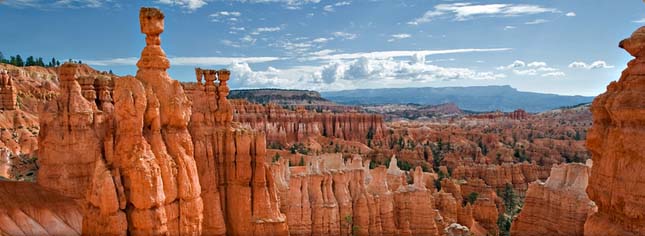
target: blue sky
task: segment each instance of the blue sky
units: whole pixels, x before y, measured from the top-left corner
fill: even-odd
[[[618,79],[630,56],[617,47],[619,41],[627,37],[637,28],[645,24],[645,4],[641,1],[614,0],[480,1],[354,0],[338,1],[316,0],[161,0],[148,1],[86,0],[0,0],[0,49],[6,56],[15,54],[41,56],[47,60],[53,56],[61,60],[70,58],[83,61],[100,70],[111,70],[120,75],[136,73],[136,60],[145,44],[143,35],[139,32],[138,9],[142,6],[160,7],[166,14],[166,29],[162,37],[162,46],[173,63],[169,72],[173,78],[184,81],[194,81],[193,67],[232,69],[231,86],[235,88],[252,88],[267,87],[309,89],[324,91],[360,88],[496,85],[510,85],[521,90],[562,94],[596,95],[603,92],[610,81]]]

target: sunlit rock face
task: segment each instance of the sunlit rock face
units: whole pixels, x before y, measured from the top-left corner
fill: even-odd
[[[585,191],[589,180],[590,166],[576,163],[564,164],[554,166],[551,171],[551,175],[545,183],[537,181],[530,184],[526,196],[523,208],[517,219],[513,222],[511,230],[512,235],[564,235],[584,235],[584,225],[589,215],[593,214],[596,210],[595,204],[590,200]]]
[[[607,87],[607,91],[595,98],[591,108],[593,115],[593,126],[588,134],[587,145],[592,154],[593,164],[587,190],[589,197],[598,205],[598,212],[590,217],[587,221],[584,228],[586,235],[645,235],[645,203],[643,199],[645,195],[645,182],[642,181],[645,176],[645,146],[643,142],[645,138],[645,76],[645,27],[641,27],[628,38],[620,42],[620,47],[624,49],[631,55],[635,57],[628,65],[617,82],[611,82]]]
[[[266,143],[264,133],[242,127],[233,121],[233,110],[227,98],[229,91],[227,83],[231,72],[224,70],[204,70],[197,68],[196,72],[198,83],[188,91],[192,102],[192,114],[189,128],[195,148],[195,155],[204,201],[204,216],[203,233],[209,235],[288,235],[288,229],[285,216],[281,211],[275,179],[266,162]]]
[[[127,76],[114,80],[113,95],[108,88],[111,84],[96,81],[90,78],[80,77],[82,66],[70,62],[61,66],[59,73],[61,84],[60,96],[49,104],[42,113],[40,123],[43,128],[40,134],[39,154],[41,167],[38,183],[83,203],[83,234],[92,235],[102,234],[115,235],[201,235],[202,209],[201,188],[193,154],[193,143],[187,127],[191,112],[190,103],[178,82],[170,78],[166,72],[169,65],[161,46],[159,36],[163,31],[163,15],[158,9],[142,8],[140,14],[141,30],[146,36],[146,44],[138,65],[137,77]],[[97,95],[94,84],[99,86]]]

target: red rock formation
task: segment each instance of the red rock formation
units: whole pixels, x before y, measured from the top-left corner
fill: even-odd
[[[0,109],[5,110],[14,110],[18,108],[17,103],[17,89],[13,85],[13,79],[9,75],[6,70],[0,70]]]
[[[309,111],[301,108],[294,111],[285,109],[275,104],[269,104],[265,106],[251,103],[244,100],[236,100],[232,102],[235,112],[234,120],[251,126],[252,128],[264,131],[267,135],[267,142],[285,145],[292,143],[306,141],[308,137],[320,136],[337,138],[349,141],[355,141],[367,144],[369,139],[374,141],[381,140],[384,136],[385,127],[383,121],[383,117],[379,115],[353,112],[343,113],[332,113],[326,112],[320,113],[313,111]]]
[[[244,128],[238,124],[232,122],[232,109],[227,97],[229,90],[227,83],[230,72],[226,71],[203,70],[198,68],[196,72],[198,83],[190,92],[193,103],[192,115],[189,127],[195,147],[195,159],[197,163],[204,201],[204,234],[215,235],[285,235],[288,230],[285,215],[280,212],[278,192],[274,175],[269,170],[269,166],[266,162],[266,143],[264,133]],[[282,191],[286,191],[286,186],[282,186]],[[202,85],[202,78],[206,80]]]
[[[41,187],[33,183],[0,181],[0,218],[0,235],[81,235],[82,215],[81,208],[78,203],[68,198],[54,192],[48,191]]]
[[[166,71],[169,65],[161,46],[159,36],[163,30],[163,15],[158,9],[142,8],[140,13],[141,31],[147,35],[145,47],[138,65],[137,77],[126,76],[115,81],[114,106],[110,105],[109,91],[103,86],[98,100],[93,86],[95,82],[92,78],[80,79],[83,87],[75,80],[80,68],[77,64],[67,63],[60,68],[61,97],[48,105],[41,118],[40,149],[41,171],[38,178],[39,184],[52,188],[70,197],[82,200],[86,205],[83,218],[83,234],[136,235],[201,235],[202,203],[198,172],[193,157],[193,145],[187,127],[191,112],[189,103],[180,84],[169,77]]]
[[[522,163],[520,164],[488,165],[481,165],[459,166],[455,169],[453,171],[452,177],[456,179],[464,179],[468,181],[479,179],[482,179],[488,185],[498,190],[503,189],[507,183],[512,184],[513,186],[518,192],[523,193],[527,190],[529,183],[542,178],[545,175],[540,173],[545,171],[547,169],[533,164]]]
[[[512,112],[508,113],[507,112],[507,117],[511,119],[518,120],[520,120],[527,119],[529,115],[528,114],[525,110],[521,109],[518,109]]]
[[[587,137],[587,145],[592,154],[593,164],[587,190],[589,197],[598,205],[598,212],[588,219],[584,227],[585,235],[645,235],[645,203],[642,199],[645,195],[645,182],[643,182],[643,170],[645,166],[645,146],[643,142],[645,138],[645,100],[643,96],[645,92],[645,81],[642,76],[645,72],[645,50],[643,50],[645,43],[645,27],[641,27],[632,34],[630,38],[621,41],[619,46],[635,57],[623,72],[619,81],[610,83],[607,87],[607,91],[595,98],[591,108],[593,115],[593,126]]]
[[[590,168],[586,165],[575,163],[554,166],[551,171],[551,175],[545,183],[537,181],[530,184],[529,188],[526,195],[524,206],[518,217],[513,223],[511,229],[511,235],[568,235],[566,236],[584,235],[584,225],[588,216],[595,212],[595,204],[590,200],[585,192],[588,182]]]
[[[81,88],[75,79],[77,68],[75,64],[65,63],[59,70],[61,94],[58,99],[50,101],[40,115],[40,131],[38,139],[39,146],[38,153],[40,167],[37,181],[41,186],[53,189],[66,196],[78,199],[84,199],[93,170],[91,166],[101,155],[102,146],[100,140],[102,127],[104,118],[100,111],[93,109],[93,104],[81,96]]]

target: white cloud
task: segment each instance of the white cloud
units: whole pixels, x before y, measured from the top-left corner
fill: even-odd
[[[54,0],[50,1],[36,0],[0,0],[0,5],[4,5],[19,8],[96,8],[105,7],[107,3],[113,2],[110,0]]]
[[[226,17],[228,16],[237,17],[241,16],[241,13],[236,11],[228,12],[230,11],[219,11],[221,12],[217,12],[210,15],[212,17]]]
[[[410,56],[417,55],[422,55],[426,56],[430,55],[453,54],[461,53],[484,52],[493,52],[506,51],[513,50],[510,48],[493,48],[483,49],[472,48],[468,49],[457,49],[435,50],[428,50],[406,51],[384,51],[368,52],[348,53],[327,55],[323,56],[311,57],[308,59],[313,60],[348,60],[362,58],[362,57],[369,58],[378,58],[383,59],[388,58]]]
[[[496,69],[501,70],[506,70],[516,68],[521,68],[525,66],[526,66],[526,64],[525,62],[520,60],[517,60],[512,63],[506,66],[501,66]]]
[[[319,3],[321,1],[319,0],[235,0],[235,1],[243,3],[249,3],[254,4],[258,3],[267,4],[275,3],[284,5],[287,9],[295,10],[297,9],[301,9],[302,5]]]
[[[260,27],[262,28],[258,28],[257,27],[256,32],[276,32],[281,30],[281,28],[279,27]]]
[[[346,6],[351,4],[351,2],[349,1],[342,1],[334,4],[326,5],[323,8],[324,11],[331,12],[335,11],[335,7]]]
[[[514,26],[506,26],[505,25],[504,30],[509,30],[516,29],[516,27]]]
[[[330,54],[336,52],[336,50],[328,49],[325,49],[315,52],[310,53],[310,55],[315,56],[325,56]]]
[[[212,22],[221,22],[226,21],[233,24],[238,21],[239,18],[242,14],[240,12],[234,11],[219,11],[221,12],[216,12],[209,15],[209,18],[210,16]]]
[[[337,32],[332,33],[335,37],[344,38],[342,39],[351,40],[355,39],[359,36],[356,34],[351,33],[337,31]]]
[[[542,19],[537,19],[532,21],[526,22],[525,23],[526,25],[530,25],[543,24],[549,22],[548,20]]]
[[[356,86],[360,86],[368,84],[377,84],[386,85],[396,83],[401,84],[420,83],[440,81],[449,81],[466,79],[473,80],[492,80],[506,77],[504,74],[491,72],[480,72],[466,68],[454,68],[437,66],[426,63],[416,55],[410,63],[390,58],[383,59],[362,57],[348,62],[333,61],[324,66],[319,74],[316,74],[322,82],[329,84],[341,82],[346,83],[351,82]]]
[[[643,19],[635,20],[634,19],[633,23],[644,24],[645,22],[645,18],[641,18]]]
[[[238,48],[242,46],[238,43],[234,42],[230,40],[224,39],[225,40],[221,40],[221,43],[227,46]]]
[[[565,14],[565,16],[570,17],[575,17],[576,15],[576,13],[574,12],[569,12]]]
[[[540,68],[545,67],[548,65],[544,62],[535,61],[535,62],[528,63],[527,66],[533,68]]]
[[[182,8],[189,9],[187,10],[193,11],[202,7],[206,5],[207,4],[205,0],[157,0],[157,3],[169,5],[174,6],[178,6]]]
[[[498,70],[511,70],[514,74],[524,76],[535,76],[540,75],[544,77],[560,77],[565,75],[558,68],[549,67],[547,63],[542,61],[535,61],[527,63],[521,60],[517,60],[512,63],[506,66],[502,66],[495,68]]]
[[[470,3],[453,3],[451,4],[439,4],[435,6],[433,10],[429,10],[422,16],[407,23],[415,26],[416,25],[429,22],[439,17],[444,17],[451,18],[457,21],[463,21],[473,19],[480,16],[497,17],[506,17],[538,14],[545,13],[553,13],[560,12],[556,9],[552,8],[546,8],[538,5],[520,4],[483,4],[477,5]]]
[[[391,35],[391,37],[388,41],[388,42],[392,42],[398,40],[404,39],[412,37],[410,34],[407,34],[404,33],[400,34],[395,34]]]
[[[563,77],[567,75],[563,72],[559,72],[559,71],[557,72],[553,72],[545,73],[540,76],[544,77]]]
[[[3,1],[0,1],[0,5],[4,5],[21,8],[28,7],[40,7],[42,3],[40,3],[40,0],[7,0]]]
[[[199,66],[222,65],[226,65],[234,63],[260,63],[280,60],[283,58],[277,57],[170,57],[169,59],[174,66],[192,66],[194,65]],[[125,58],[119,58],[100,60],[81,60],[89,65],[98,66],[110,66],[127,65],[131,66],[136,65],[136,63],[139,59],[135,57],[129,57]]]
[[[325,43],[329,41],[333,40],[333,38],[328,38],[320,37],[322,38],[317,38],[313,40],[312,41],[312,42],[317,43]]]
[[[572,62],[568,67],[570,68],[579,69],[603,69],[614,68],[614,66],[610,65],[609,66],[607,62],[601,60],[595,61],[589,64],[585,63],[586,62],[576,61]]]

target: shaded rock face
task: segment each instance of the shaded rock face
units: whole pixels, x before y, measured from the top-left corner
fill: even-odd
[[[54,192],[49,191],[34,183],[18,182],[0,181],[0,221],[0,235],[71,235],[69,236],[81,235],[82,219],[82,209],[78,203],[66,197]]]
[[[285,145],[292,143],[305,141],[309,137],[321,136],[359,142],[366,144],[368,143],[368,139],[375,144],[383,139],[385,135],[385,126],[382,115],[352,112],[342,113],[337,113],[309,111],[302,108],[291,110],[285,109],[275,104],[269,104],[265,106],[248,102],[243,100],[235,100],[232,107],[235,111],[234,120],[250,126],[255,129],[264,131],[267,135],[267,143]]]
[[[645,72],[645,27],[641,27],[632,34],[630,38],[623,40],[619,46],[635,57],[628,65],[617,82],[611,82],[607,87],[607,91],[596,98],[591,107],[593,115],[593,125],[587,137],[587,146],[592,154],[593,164],[587,190],[589,197],[598,205],[598,212],[590,217],[585,224],[585,235],[645,235],[645,203],[642,199],[645,195],[645,186],[643,170],[645,166],[645,146],[643,142],[645,138],[645,80],[642,76]]]
[[[13,85],[13,80],[6,70],[0,70],[0,109],[5,110],[13,110],[17,109],[17,89]]]
[[[545,183],[537,181],[530,184],[526,196],[524,206],[518,217],[513,223],[511,229],[511,234],[520,236],[525,235],[561,235],[565,236],[584,235],[584,225],[587,217],[595,212],[596,208],[594,202],[590,200],[585,191],[588,183],[590,170],[590,166],[576,163],[564,164],[554,166],[551,171],[551,175]]]
[[[266,155],[266,143],[264,133],[240,127],[238,123],[233,123],[233,111],[227,97],[229,90],[227,83],[230,73],[225,70],[204,70],[197,68],[196,72],[198,84],[189,91],[192,101],[192,115],[189,128],[194,144],[194,150],[204,202],[204,216],[203,233],[209,235],[287,235],[288,231],[285,215],[280,212],[278,194],[274,177],[269,169],[269,165],[265,163]]]

